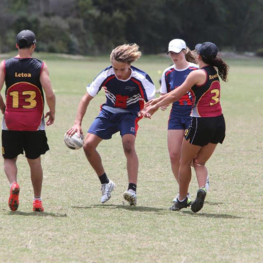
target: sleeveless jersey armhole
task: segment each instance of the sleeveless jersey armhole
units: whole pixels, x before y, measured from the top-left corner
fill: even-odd
[[[204,82],[202,84],[198,85],[196,84],[197,87],[200,87],[206,84],[208,79],[208,74],[206,70],[202,69],[201,70],[205,72],[206,78]]]
[[[40,71],[40,75],[41,75],[45,64],[43,61],[41,67]]]

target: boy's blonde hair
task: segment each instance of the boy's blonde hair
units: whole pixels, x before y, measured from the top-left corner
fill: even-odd
[[[114,59],[116,61],[130,64],[137,60],[141,57],[141,52],[139,51],[139,47],[138,45],[134,43],[135,44],[126,44],[118,46],[114,49],[112,51],[110,57],[110,59],[111,63]]]

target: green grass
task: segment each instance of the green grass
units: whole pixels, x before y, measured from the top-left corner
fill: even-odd
[[[138,189],[138,206],[133,208],[123,204],[122,195],[127,186],[126,160],[123,153],[119,134],[114,135],[112,139],[101,143],[98,149],[102,157],[104,166],[108,174],[117,184],[111,200],[105,205],[100,205],[100,184],[94,172],[86,160],[82,150],[74,151],[67,149],[63,142],[64,132],[73,125],[79,100],[85,92],[86,85],[105,67],[109,64],[108,58],[89,58],[71,59],[48,54],[36,54],[40,58],[45,60],[49,66],[51,79],[57,98],[57,111],[55,124],[47,128],[50,150],[42,159],[44,172],[43,199],[45,212],[41,214],[32,213],[32,189],[27,163],[24,157],[20,156],[18,162],[18,176],[21,190],[19,211],[10,212],[7,204],[9,189],[3,170],[0,179],[0,262],[261,262],[263,257],[262,246],[263,241],[262,194],[262,165],[263,139],[262,104],[263,60],[228,60],[231,67],[228,83],[222,83],[222,105],[227,124],[227,134],[224,144],[219,146],[207,165],[210,175],[211,189],[208,194],[204,208],[198,214],[193,214],[190,209],[185,209],[180,212],[170,212],[171,201],[177,193],[178,189],[170,169],[166,140],[168,112],[158,111],[151,120],[141,120],[136,145],[140,163]],[[139,59],[134,65],[148,72],[159,89],[158,81],[161,73],[170,63],[169,59],[161,56],[157,57],[152,56]],[[83,129],[87,130],[99,110],[99,105],[105,101],[102,91],[91,103],[83,122]],[[194,171],[190,191],[194,199],[197,187]]]

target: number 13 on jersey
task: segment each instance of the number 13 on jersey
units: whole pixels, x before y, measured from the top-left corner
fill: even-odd
[[[33,109],[39,106],[42,107],[43,105],[43,100],[41,92],[37,87],[31,84],[27,83],[17,83],[9,88],[7,92],[7,102],[10,109]]]

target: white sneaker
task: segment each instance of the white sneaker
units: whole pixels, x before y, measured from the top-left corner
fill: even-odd
[[[136,206],[137,201],[136,192],[134,190],[128,189],[130,190],[125,191],[123,194],[124,199],[131,205],[129,206]]]
[[[109,179],[109,183],[105,184],[102,184],[101,187],[102,195],[101,199],[101,203],[105,203],[107,201],[111,198],[111,193],[114,189],[116,186],[114,182],[110,180]]]
[[[179,201],[179,192],[173,200],[173,203],[176,203],[178,198]],[[187,193],[187,197],[190,201],[191,198],[190,193]]]
[[[209,176],[208,174],[207,177],[205,187],[206,191],[208,191],[210,187]]]

